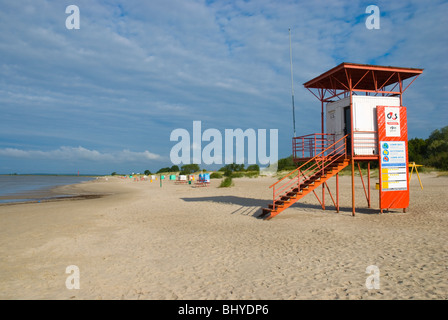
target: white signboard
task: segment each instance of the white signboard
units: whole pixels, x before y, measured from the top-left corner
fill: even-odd
[[[407,190],[407,173],[406,162],[405,141],[381,141],[381,172],[382,190],[384,191],[403,190]]]
[[[385,107],[384,110],[385,117],[385,121],[386,137],[400,137],[400,115],[399,108],[397,107]]]

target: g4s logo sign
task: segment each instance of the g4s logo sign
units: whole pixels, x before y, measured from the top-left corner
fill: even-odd
[[[387,118],[390,120],[397,120],[398,118],[398,114],[396,113],[390,112],[387,114]]]

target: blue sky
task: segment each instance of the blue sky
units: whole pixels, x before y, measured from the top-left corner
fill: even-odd
[[[342,62],[348,62],[423,68],[424,72],[403,95],[403,103],[408,109],[409,137],[427,138],[432,131],[448,125],[446,98],[448,71],[447,53],[448,45],[448,1],[379,1],[375,3],[363,1],[196,1],[192,0],[134,1],[66,1],[0,1],[0,173],[68,173],[107,174],[113,171],[126,173],[153,170],[172,165],[168,156],[175,142],[170,141],[170,133],[179,127],[192,131],[192,121],[201,120],[203,129],[279,129],[279,158],[291,155],[292,119],[288,27],[292,32],[292,42],[297,135],[304,135],[320,131],[320,102],[301,84]],[[365,25],[367,5],[376,4],[381,12],[380,30],[368,30]],[[65,23],[68,16],[64,9],[73,4],[80,8],[80,29],[67,30]]]

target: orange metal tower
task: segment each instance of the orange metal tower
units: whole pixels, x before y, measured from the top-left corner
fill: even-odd
[[[352,215],[355,215],[355,190],[354,185],[355,163],[357,163],[369,209],[371,205],[370,184],[370,161],[378,161],[380,173],[380,188],[379,195],[380,209],[401,208],[405,211],[409,204],[409,191],[407,145],[407,126],[406,109],[402,103],[402,95],[421,73],[423,69],[343,63],[303,84],[321,103],[321,133],[317,133],[293,138],[292,142],[293,160],[299,167],[271,186],[273,190],[273,202],[261,214],[268,220],[286,209],[309,193],[313,192],[325,211],[325,187],[339,213],[339,188],[338,173],[351,164]],[[336,200],[334,199],[327,182],[332,176],[336,176]],[[361,171],[359,162],[367,162],[367,189]],[[315,190],[322,185],[322,197],[318,197]],[[327,133],[324,126],[326,117]]]

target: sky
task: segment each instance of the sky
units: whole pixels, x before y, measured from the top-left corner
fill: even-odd
[[[278,158],[291,155],[291,139],[293,135],[289,35],[291,28],[291,39],[297,136],[320,132],[320,103],[302,84],[343,62],[418,68],[424,68],[423,73],[403,95],[403,104],[408,108],[408,138],[426,138],[435,130],[448,125],[448,108],[446,104],[448,69],[448,1],[379,1],[375,2],[342,0],[314,1],[216,1],[174,0],[126,1],[62,0],[54,1],[34,0],[0,1],[0,174],[19,173],[109,174],[114,171],[121,173],[141,172],[171,166],[170,151],[177,142],[169,140],[174,129],[184,129],[192,133],[194,121],[201,121],[202,131],[213,127],[224,134],[224,129],[278,129]],[[380,29],[368,29],[366,8],[373,4],[380,9]],[[67,29],[66,20],[73,21],[66,7],[76,5],[79,9],[79,29]],[[200,168],[215,168],[201,163]]]

